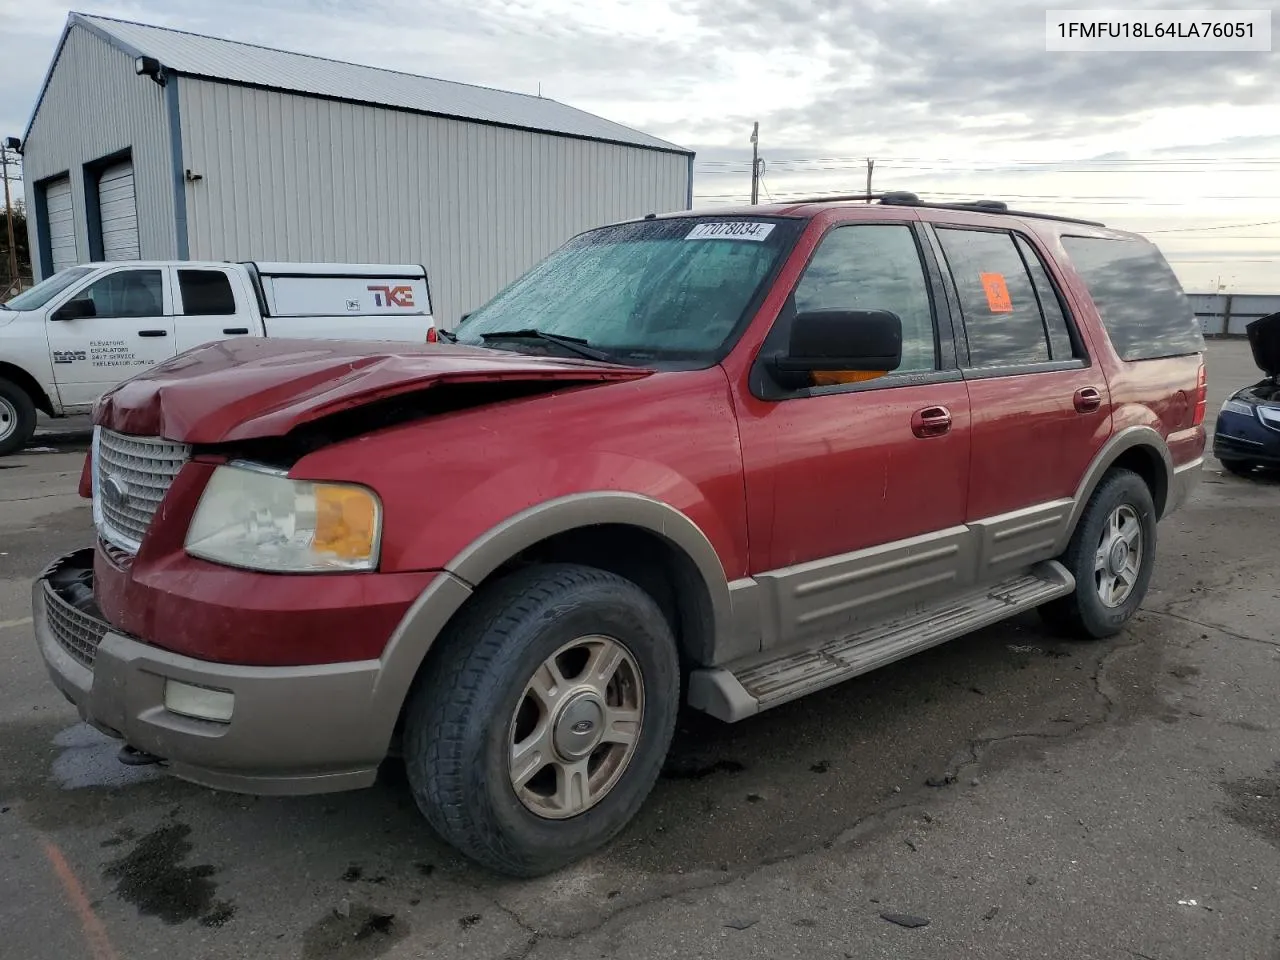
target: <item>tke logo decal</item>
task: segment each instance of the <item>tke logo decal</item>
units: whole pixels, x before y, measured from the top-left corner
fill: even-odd
[[[413,288],[404,284],[399,286],[368,286],[367,289],[374,294],[375,304],[380,307],[385,306],[414,307]]]
[[[54,364],[66,364],[87,359],[87,353],[83,350],[72,350],[64,351],[54,350],[52,356]]]

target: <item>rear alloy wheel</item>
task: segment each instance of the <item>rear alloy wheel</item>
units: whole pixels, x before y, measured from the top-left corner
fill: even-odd
[[[1076,580],[1076,590],[1070,595],[1040,607],[1041,618],[1060,631],[1085,638],[1100,639],[1117,634],[1139,608],[1149,586],[1154,564],[1156,541],[1156,513],[1150,491],[1141,477],[1129,470],[1119,469],[1111,471],[1097,487],[1079,520],[1068,549],[1060,559]]]
[[[36,411],[31,399],[25,391],[8,380],[0,379],[0,457],[19,451],[29,441],[34,434],[36,426]]]
[[[526,568],[484,588],[439,640],[406,708],[404,745],[406,772],[418,807],[443,838],[475,861],[502,873],[525,877],[547,873],[582,858],[607,843],[634,817],[655,783],[673,735],[679,701],[679,659],[670,626],[653,599],[631,581],[592,567],[557,564]]]
[[[1248,477],[1252,475],[1255,469],[1256,464],[1250,461],[1232,460],[1221,460],[1222,465],[1226,470],[1235,475],[1243,477]]]

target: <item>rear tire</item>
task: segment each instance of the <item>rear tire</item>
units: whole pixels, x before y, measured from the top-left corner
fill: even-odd
[[[526,568],[484,589],[441,639],[410,699],[406,715],[404,749],[407,778],[418,806],[437,833],[466,856],[495,871],[522,878],[545,874],[582,858],[610,841],[638,812],[658,777],[675,728],[680,688],[679,658],[672,630],[654,600],[631,581],[588,566],[560,564]]]
[[[24,447],[34,434],[36,426],[36,409],[32,400],[25,390],[8,380],[0,379],[0,457],[16,452]]]
[[[1107,474],[1090,498],[1064,555],[1059,559],[1077,581],[1074,593],[1039,607],[1042,619],[1058,632],[1081,639],[1102,639],[1117,634],[1142,604],[1154,569],[1156,541],[1156,513],[1150,490],[1140,476],[1130,470],[1116,469]]]
[[[1252,475],[1257,465],[1251,461],[1229,460],[1221,460],[1223,467],[1232,474],[1242,477],[1248,477]]]

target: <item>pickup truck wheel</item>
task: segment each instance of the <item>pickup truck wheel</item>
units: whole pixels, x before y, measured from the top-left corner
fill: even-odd
[[[438,833],[467,856],[496,871],[524,878],[544,874],[577,860],[607,843],[634,817],[657,780],[674,731],[679,701],[679,659],[671,629],[656,603],[633,582],[591,567],[558,564],[527,568],[493,585],[452,625],[410,700],[405,723],[405,769],[416,803]]]
[[[1073,594],[1039,607],[1044,621],[1062,632],[1088,639],[1102,639],[1118,633],[1137,610],[1145,596],[1153,572],[1156,542],[1155,504],[1143,478],[1128,470],[1118,469],[1109,473],[1096,489],[1080,519],[1067,551],[1060,559],[1077,581]]]
[[[0,456],[8,455],[21,449],[33,437],[36,427],[36,409],[29,395],[22,389],[8,380],[0,379]]]

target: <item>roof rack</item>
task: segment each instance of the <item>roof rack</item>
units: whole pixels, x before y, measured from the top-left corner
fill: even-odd
[[[803,198],[787,201],[794,204],[859,201],[868,202],[874,200],[883,205],[897,205],[982,212],[1001,213],[1013,216],[1042,219],[1100,227],[1107,226],[1102,222],[1032,211],[1011,210],[1006,202],[998,200],[982,199],[959,202],[931,202],[921,200],[917,194],[907,191],[891,191],[882,193],[867,193],[836,195]]]

